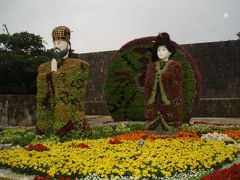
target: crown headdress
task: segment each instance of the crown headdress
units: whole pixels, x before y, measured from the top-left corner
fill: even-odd
[[[54,28],[52,32],[52,35],[53,41],[58,40],[67,40],[65,41],[70,42],[70,29],[68,27],[64,26],[59,26],[55,28]]]

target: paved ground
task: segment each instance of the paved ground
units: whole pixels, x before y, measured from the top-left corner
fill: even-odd
[[[222,124],[239,124],[240,126],[240,117],[233,118],[225,117],[195,117],[191,119],[191,122],[205,122],[213,124],[213,123]]]
[[[212,124],[239,124],[240,126],[240,117],[232,118],[226,117],[195,117],[191,118],[190,122],[204,122]],[[93,116],[87,116],[87,120],[89,121],[90,125],[99,124],[109,122],[113,122],[113,118],[112,120],[111,116],[97,115]]]

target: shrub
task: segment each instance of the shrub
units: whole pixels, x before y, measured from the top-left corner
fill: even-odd
[[[35,134],[34,129],[30,128],[6,128],[0,132],[0,143],[4,144],[11,143],[12,145],[16,145],[25,146],[31,142],[35,137]]]
[[[207,132],[210,128],[208,126],[200,125],[192,125],[188,124],[184,123],[186,124],[182,124],[180,128],[181,129],[186,132],[194,132],[203,133]]]

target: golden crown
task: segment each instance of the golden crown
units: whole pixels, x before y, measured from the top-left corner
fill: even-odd
[[[64,26],[59,26],[55,28],[54,28],[52,32],[52,35],[53,41],[58,40],[67,40],[65,41],[70,42],[70,29],[68,27]]]

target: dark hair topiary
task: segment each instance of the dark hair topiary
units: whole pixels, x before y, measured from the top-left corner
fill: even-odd
[[[150,50],[152,54],[152,61],[154,61],[154,62],[158,60],[159,59],[157,54],[157,50],[159,46],[165,45],[168,50],[169,51],[173,54],[170,55],[170,57],[173,56],[176,51],[176,48],[172,42],[171,42],[169,34],[165,32],[161,33],[159,33],[159,34],[156,38],[156,40],[153,45],[153,46]]]

